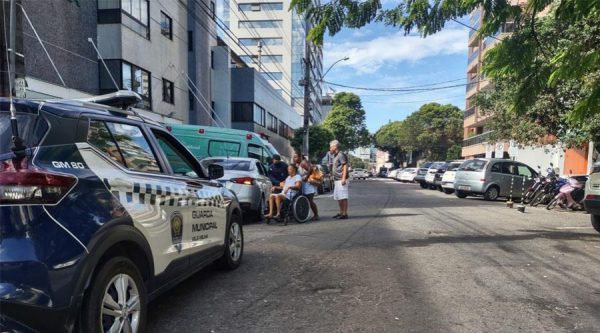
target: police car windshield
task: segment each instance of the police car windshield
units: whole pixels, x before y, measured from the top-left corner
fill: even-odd
[[[206,159],[201,162],[204,168],[208,168],[209,165],[213,164],[217,164],[223,166],[224,170],[237,171],[250,171],[250,161],[246,160],[226,159]]]

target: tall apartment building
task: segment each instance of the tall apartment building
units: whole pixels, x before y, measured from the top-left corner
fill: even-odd
[[[234,36],[230,36],[226,41],[234,51],[250,66],[258,70],[273,87],[299,114],[303,114],[304,92],[303,82],[304,76],[304,58],[308,56],[311,64],[310,97],[310,105],[312,121],[317,122],[322,121],[320,97],[322,93],[320,79],[322,75],[322,51],[321,47],[310,45],[306,48],[306,38],[308,26],[306,20],[294,11],[289,11],[290,0],[282,0],[278,2],[274,0],[229,0],[226,20]]]

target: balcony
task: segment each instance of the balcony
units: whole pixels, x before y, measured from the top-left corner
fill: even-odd
[[[472,77],[474,78],[469,79],[468,83],[466,86],[466,92],[468,96],[469,94],[469,92],[477,87],[477,85],[479,81],[479,77],[478,76]]]
[[[464,140],[463,141],[462,146],[465,147],[486,143],[488,140],[489,135],[494,131],[489,131],[478,135],[473,136]]]
[[[480,49],[478,49],[472,53],[468,56],[468,64],[469,64],[473,61],[478,60],[480,52]]]
[[[476,112],[476,107],[474,106],[466,110],[464,114],[464,118],[467,118],[475,114]]]

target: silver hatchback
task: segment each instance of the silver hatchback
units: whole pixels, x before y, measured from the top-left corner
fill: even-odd
[[[517,198],[522,196],[523,190],[527,190],[532,185],[537,174],[532,168],[522,163],[514,161],[502,159],[474,159],[465,162],[461,165],[455,176],[454,187],[456,196],[460,198],[464,198],[470,195],[483,195],[485,200],[495,200],[501,197],[510,197]]]

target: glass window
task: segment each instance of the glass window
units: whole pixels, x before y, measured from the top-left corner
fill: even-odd
[[[241,45],[248,46],[258,46],[259,41],[261,42],[263,46],[274,46],[283,45],[283,41],[281,37],[274,37],[272,38],[239,38],[239,42]]]
[[[193,178],[199,178],[199,174],[197,173],[193,162],[192,162],[186,157],[184,152],[180,151],[183,147],[176,147],[176,143],[172,142],[174,139],[170,139],[163,134],[157,131],[153,131],[158,141],[159,145],[163,152],[174,174],[179,175],[185,176]]]
[[[253,107],[254,103],[240,102],[234,102],[232,109],[232,122],[252,122],[254,113]]]
[[[279,11],[283,10],[283,3],[279,2],[277,3],[243,3],[238,5],[239,10],[242,11]]]
[[[145,136],[139,127],[125,124],[107,122],[106,124],[109,130],[112,134],[123,157],[126,167],[132,170],[144,172],[161,172],[155,156]]]
[[[262,167],[262,163],[258,162],[256,162],[256,168],[259,174],[263,176],[267,176],[266,175]]]
[[[277,133],[278,131],[278,121],[277,117],[276,117],[270,113],[268,113],[267,122],[267,128],[271,131]]]
[[[121,5],[122,10],[141,23],[146,26],[148,26],[149,19],[148,16],[148,0],[122,0]]]
[[[99,149],[107,155],[112,160],[120,164],[125,167],[126,166],[123,157],[116,144],[111,134],[103,121],[90,121],[88,132],[87,141],[94,146]]]
[[[216,164],[222,166],[225,170],[242,171],[249,171],[251,166],[250,161],[246,160],[230,159],[202,159],[201,164],[204,168],[208,168],[209,165]]]
[[[261,63],[280,63],[284,60],[282,55],[264,55],[262,56],[261,57]],[[248,56],[249,55],[244,55],[239,57],[247,64],[258,63],[258,55],[254,55]]]
[[[500,163],[501,167],[500,165],[503,174],[514,175],[516,174],[516,167],[515,165],[511,163],[506,162],[504,163]]]
[[[503,172],[501,170],[501,163],[497,163],[493,165],[491,169],[491,172],[499,173]]]
[[[517,165],[517,171],[519,176],[526,177],[530,178],[533,177],[533,173],[531,169],[525,165]]]
[[[132,64],[123,61],[122,66],[122,85],[123,89],[131,90],[137,93],[142,97],[143,101],[142,105],[140,107],[151,109],[150,73]]]
[[[172,104],[174,104],[174,83],[170,81],[163,78],[163,101]]]
[[[263,163],[268,163],[268,157],[269,157],[266,152],[263,148],[257,145],[252,144],[248,144],[248,157],[256,159]]]
[[[277,28],[281,27],[282,20],[253,20],[251,21],[239,21],[238,24],[238,28],[251,29],[275,28]]]
[[[166,37],[172,40],[173,36],[172,23],[172,19],[167,15],[163,12],[161,10],[161,19],[160,23],[161,27],[161,34]]]
[[[459,170],[464,171],[483,171],[486,165],[487,165],[487,161],[483,160],[479,160],[475,159],[476,160],[471,160],[466,162],[461,166]]]
[[[265,109],[264,109],[256,104],[254,104],[254,116],[253,118],[255,123],[261,126],[265,127],[266,125],[266,114]]]
[[[261,72],[262,76],[267,80],[282,80],[283,78],[283,73],[281,72]]]
[[[240,148],[240,143],[236,142],[232,142],[215,140],[210,140],[208,147],[208,156],[239,156]]]

